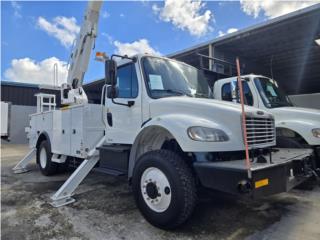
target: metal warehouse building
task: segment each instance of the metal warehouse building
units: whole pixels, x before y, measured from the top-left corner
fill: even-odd
[[[40,89],[39,85],[14,82],[1,81],[1,101],[10,103],[9,120],[9,138],[12,143],[26,143],[27,141],[25,129],[29,124],[29,114],[36,113],[36,98],[34,95],[41,92],[52,94],[56,94],[58,100],[60,97],[60,91],[57,91],[45,89]]]
[[[169,57],[188,63],[198,68],[202,68],[213,80],[236,75],[235,62],[236,57],[240,57],[242,75],[252,73],[259,74],[274,78],[285,91],[288,95],[320,93],[320,3],[312,6],[265,22],[218,38],[169,55]]]

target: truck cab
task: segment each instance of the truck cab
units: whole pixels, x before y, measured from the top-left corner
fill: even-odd
[[[291,102],[289,98],[278,85],[276,81],[264,76],[251,74],[247,75],[241,76],[246,104],[269,112],[273,114],[275,118],[275,122],[277,137],[277,146],[286,148],[287,147],[299,148],[310,147],[314,149],[318,158],[320,158],[320,111],[316,109],[312,109],[297,107]],[[232,77],[230,78],[220,79],[216,81],[213,87],[214,97],[216,99],[232,102],[239,102],[237,81],[237,77]]]

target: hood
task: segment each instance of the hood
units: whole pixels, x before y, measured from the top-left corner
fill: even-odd
[[[150,103],[150,110],[151,118],[155,116],[166,114],[183,114],[201,116],[207,116],[219,118],[222,114],[224,118],[228,116],[231,117],[240,116],[241,112],[241,104],[212,99],[198,98],[193,98],[185,96],[179,96],[177,97],[172,97],[162,98],[155,100]],[[262,112],[265,117],[271,114],[267,112],[256,108],[255,107],[245,106],[245,112],[252,115],[256,115]]]
[[[199,98],[195,98],[184,96],[177,97],[170,97],[153,100],[149,103],[149,108],[151,123],[162,124],[163,127],[172,129],[168,132],[176,132],[176,136],[186,133],[189,127],[198,126],[219,129],[226,133],[229,138],[229,141],[216,143],[217,142],[207,143],[191,141],[190,145],[194,151],[204,150],[201,145],[207,145],[211,147],[205,149],[208,151],[235,151],[244,149],[242,126],[241,109],[241,105],[239,104],[218,100]],[[268,119],[273,118],[272,114],[260,110],[255,107],[245,107],[246,114],[251,117],[264,118]],[[252,143],[256,147],[266,147],[274,145],[274,141],[263,143]],[[184,144],[190,137],[180,139],[180,143]],[[193,147],[197,145],[197,149]]]
[[[319,122],[319,127],[320,125],[320,110],[307,108],[293,107],[278,107],[280,108],[276,108],[270,109],[270,112],[274,114],[276,122],[278,122],[288,120],[302,120],[307,122],[310,121],[314,121]]]
[[[180,139],[178,142],[183,145],[185,150],[198,152],[201,151],[236,151],[245,149],[244,148],[242,127],[241,108],[240,104],[232,103],[218,100],[198,98],[194,98],[185,96],[181,96],[177,97],[170,97],[153,100],[150,101],[149,106],[150,119],[149,123],[160,125],[167,129],[174,136]],[[187,137],[185,138],[180,136],[186,136],[188,127],[193,127],[196,126],[212,128],[222,130],[230,139],[226,142],[209,142],[194,141]],[[251,117],[264,118],[268,119],[273,118],[272,114],[260,110],[253,107],[246,107],[245,110],[247,115]],[[263,143],[255,142],[251,146],[262,148],[271,146],[275,144],[275,141],[268,141]]]

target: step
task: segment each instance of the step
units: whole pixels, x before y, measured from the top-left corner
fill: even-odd
[[[104,145],[96,149],[98,150],[102,150],[115,152],[119,152],[130,151],[131,147],[131,145]]]
[[[99,167],[95,168],[94,167],[93,171],[106,174],[116,176],[123,176],[127,175],[127,172],[125,172],[109,168]]]

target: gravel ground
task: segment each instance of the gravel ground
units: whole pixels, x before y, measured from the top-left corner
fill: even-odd
[[[75,197],[77,201],[70,205],[58,208],[53,208],[47,203],[50,197],[63,183],[67,178],[69,174],[62,174],[52,177],[42,176],[35,163],[29,165],[30,172],[22,174],[13,174],[11,169],[24,155],[28,150],[27,146],[23,145],[2,144],[1,163],[1,239],[12,239],[16,240],[25,239],[74,239],[135,239],[139,240],[184,239],[281,239],[289,239],[320,240],[320,189],[317,185],[310,191],[296,190],[283,194],[255,201],[243,199],[235,199],[228,196],[215,194],[210,197],[202,197],[191,219],[182,227],[174,231],[164,231],[156,228],[147,223],[136,208],[130,188],[127,183],[125,178],[118,178],[92,172],[77,189]]]

